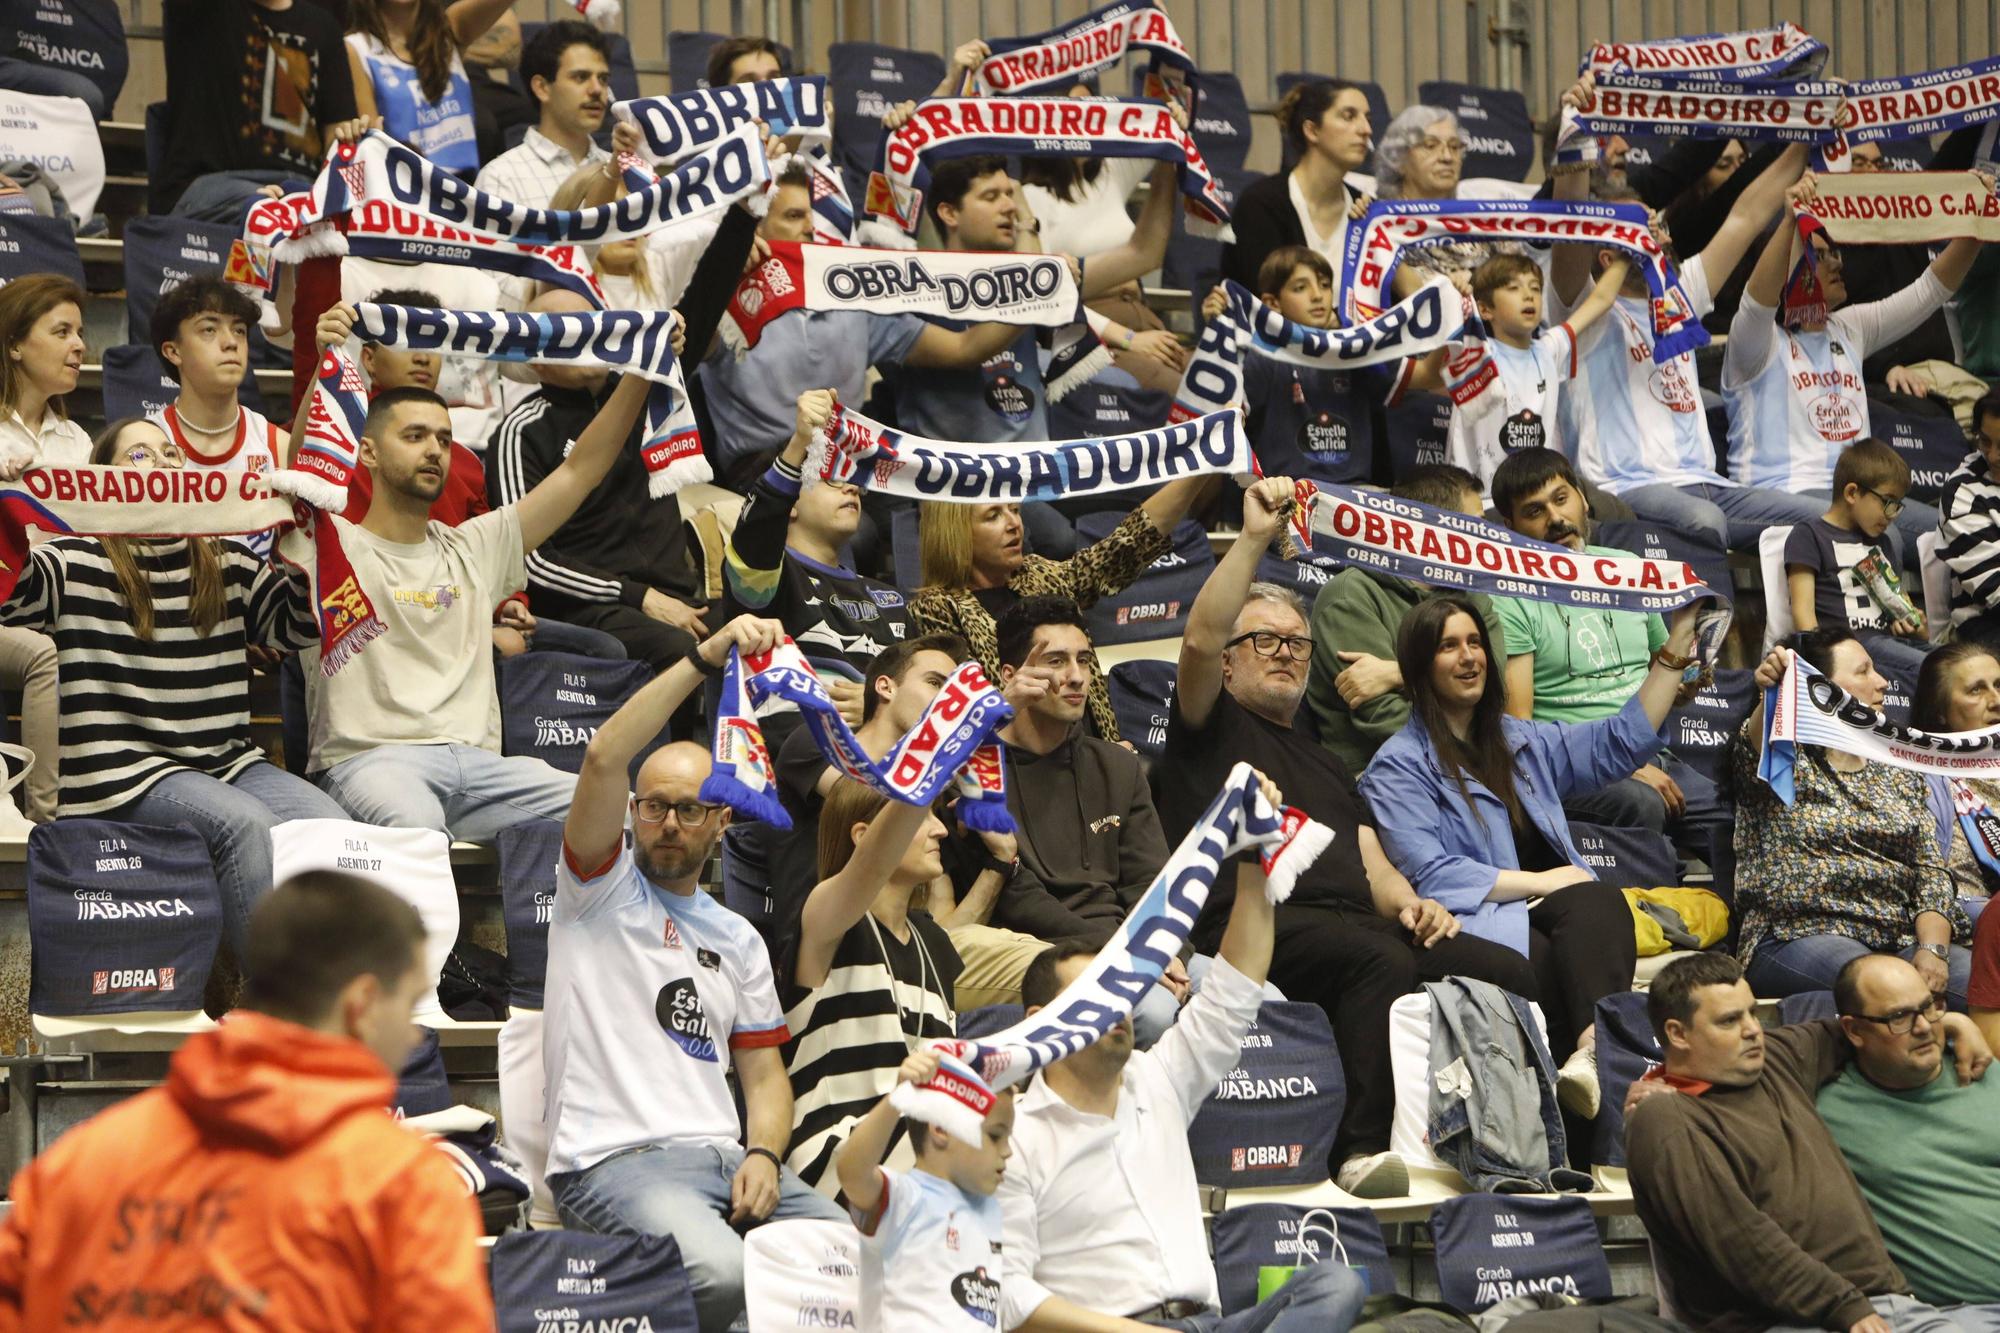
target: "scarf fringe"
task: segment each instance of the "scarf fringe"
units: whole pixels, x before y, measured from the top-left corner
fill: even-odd
[[[698,792],[699,800],[711,804],[721,804],[750,819],[763,821],[780,830],[791,830],[795,825],[781,803],[772,791],[756,791],[728,773],[716,769],[704,780]]]
[[[1060,402],[1072,392],[1081,387],[1114,365],[1114,353],[1100,342],[1095,348],[1053,378],[1045,382],[1046,395],[1051,402]]]
[[[983,833],[1010,834],[1016,832],[1016,825],[1005,803],[1004,796],[980,795],[964,795],[956,806],[957,817],[970,830]]]
[[[1332,844],[1335,834],[1330,828],[1310,821],[1299,828],[1289,841],[1265,867],[1267,900],[1275,906],[1288,900],[1296,885],[1298,877],[1318,859]]]
[[[342,634],[338,640],[323,646],[319,667],[322,674],[330,677],[346,666],[372,641],[386,632],[387,627],[377,614],[371,612],[367,617],[357,621]]]
[[[265,479],[271,490],[277,493],[292,496],[327,514],[338,514],[344,512],[349,498],[348,488],[307,471],[292,468],[273,471]]]

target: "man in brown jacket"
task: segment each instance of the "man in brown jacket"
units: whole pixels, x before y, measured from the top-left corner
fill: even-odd
[[[1815,1093],[1848,1059],[1849,1046],[1837,1022],[1795,1024],[1765,1032],[1755,1016],[1753,994],[1733,957],[1705,952],[1678,960],[1662,971],[1649,992],[1649,1014],[1667,1059],[1640,1083],[1640,1090],[1683,1094],[1643,1097],[1628,1117],[1628,1161],[1636,1209],[1650,1236],[1665,1298],[1681,1322],[1712,1333],[1830,1329],[1859,1333],[1949,1333],[1962,1327],[1952,1317],[1916,1300],[1893,1261],[1848,1165],[1814,1107]],[[1951,1014],[1944,1021],[1962,1082],[1981,1076],[1992,1055],[1970,1020]]]

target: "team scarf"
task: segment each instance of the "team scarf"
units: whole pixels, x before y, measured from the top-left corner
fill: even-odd
[[[1814,236],[1825,232],[1825,226],[1813,212],[1805,211],[1795,214],[1794,223],[1800,255],[1789,275],[1781,295],[1781,320],[1786,329],[1823,325],[1828,317],[1824,290],[1818,275],[1818,254],[1812,243]]]
[[[1966,779],[1951,778],[1946,780],[1958,826],[1973,856],[1986,871],[2000,877],[2000,814],[1996,814],[1988,800],[1974,789]]]
[[[1936,243],[1967,236],[1986,241],[2000,240],[2000,199],[1989,193],[1977,173],[1963,172],[1857,173],[1819,178],[1810,212],[1835,244]]]
[[[999,1090],[1026,1080],[1035,1071],[1087,1048],[1130,1014],[1181,950],[1229,858],[1245,851],[1256,850],[1264,871],[1266,896],[1275,904],[1288,898],[1299,875],[1329,847],[1335,834],[1294,808],[1273,808],[1264,798],[1257,773],[1246,763],[1236,763],[1220,791],[1173,852],[1120,927],[1087,968],[1047,1006],[1002,1032],[978,1039],[953,1039],[931,1043],[975,1070],[989,1087]]]
[[[1289,522],[1299,545],[1319,557],[1432,587],[1593,608],[1660,613],[1715,595],[1690,565],[1673,560],[1579,552],[1524,536],[1486,520],[1383,493],[1298,480]]]
[[[1117,64],[1133,51],[1149,52],[1148,97],[1178,81],[1192,91],[1196,73],[1195,62],[1168,15],[1149,0],[1122,0],[1067,23],[1035,35],[988,38],[990,57],[975,71],[976,87],[987,94],[1013,96],[1054,91],[1059,92],[1098,70]]]
[[[1949,132],[2000,118],[2000,55],[1982,60],[1906,76],[1852,82],[1845,86],[1845,115],[1840,129],[1851,143],[1890,140]]]
[[[1839,127],[1843,84],[1832,80],[1781,80],[1726,84],[1705,76],[1684,74],[1638,74],[1615,70],[1598,76],[1593,101],[1573,118],[1582,132],[1597,136],[1638,134],[1665,137],[1734,138],[1739,140],[1820,143],[1833,139]]]
[[[1877,710],[1862,703],[1792,652],[1787,671],[1778,684],[1765,690],[1765,718],[1758,774],[1787,805],[1795,799],[1796,746],[1803,744],[1817,745],[1891,766],[1958,779],[2000,778],[2000,727],[1958,733],[1933,733],[1892,723]]]
[[[642,453],[651,497],[660,498],[693,483],[712,480],[671,336],[679,317],[676,311],[496,312],[435,310],[363,302],[357,305],[356,334],[365,340],[405,349],[493,360],[605,368],[618,373],[635,373],[653,382],[642,420]]]
[[[1826,61],[1827,46],[1793,23],[1786,22],[1770,28],[1632,43],[1599,43],[1590,48],[1580,64],[1578,74],[1624,70],[1643,75],[1658,73],[1703,77],[1723,82],[1745,82],[1778,79],[1788,75],[1800,78],[1815,77]]]
[[[1663,363],[1707,344],[1710,339],[1650,229],[1645,209],[1641,205],[1549,200],[1397,200],[1374,201],[1358,224],[1348,227],[1344,244],[1342,291],[1347,324],[1361,324],[1392,306],[1391,281],[1406,248],[1447,241],[1583,242],[1626,252],[1645,277],[1651,297],[1655,362]]]
[[[867,754],[803,653],[788,636],[769,653],[746,655],[734,647],[725,666],[716,713],[712,773],[701,785],[699,797],[787,831],[793,825],[777,794],[775,771],[756,716],[759,708],[772,700],[793,705],[827,764],[887,798],[913,805],[929,805],[953,785],[958,793],[957,816],[970,830],[1010,834],[1015,828],[1005,803],[1004,766],[994,735],[1015,713],[975,660],[962,663],[951,674],[917,723],[878,762]]]
[[[1466,303],[1448,281],[1438,277],[1402,302],[1367,321],[1347,328],[1319,328],[1294,322],[1232,280],[1223,280],[1227,300],[1223,312],[1204,326],[1168,416],[1170,424],[1233,408],[1244,400],[1243,360],[1246,355],[1258,355],[1296,366],[1346,371],[1424,354],[1464,336]]]
[[[787,77],[720,87],[710,87],[613,103],[612,115],[638,126],[650,157],[669,164],[701,151],[747,128],[756,133],[755,122],[762,120],[772,134],[805,142],[830,143],[831,129],[826,76]]]
[[[1222,473],[1255,475],[1256,465],[1236,410],[1220,411],[1157,429],[1110,437],[1052,441],[1025,449],[1018,443],[944,443],[900,432],[838,404],[826,427],[811,443],[806,472],[822,481],[845,483],[898,498],[965,503],[1050,501],[1071,496],[1100,495],[1135,488],[1153,489],[1181,477]]]
[[[789,159],[803,164],[810,178],[814,240],[822,244],[844,244],[853,240],[856,224],[855,210],[847,191],[844,177],[824,145],[810,144]],[[774,182],[780,166],[774,163]]]
[[[941,1051],[938,1072],[923,1084],[899,1082],[889,1095],[890,1104],[901,1114],[920,1123],[939,1127],[974,1148],[982,1144],[984,1120],[998,1099],[997,1093],[968,1065],[951,1054]]]
[[[901,128],[883,133],[867,189],[866,211],[914,236],[919,226],[931,165],[950,158],[992,154],[1010,155],[1058,153],[1071,157],[1139,157],[1176,163],[1188,230],[1197,236],[1222,237],[1229,217],[1228,203],[1191,135],[1176,122],[1165,101],[1034,96],[1017,98],[947,98],[924,100]]]
[[[771,241],[771,257],[740,284],[721,322],[720,335],[740,359],[756,345],[768,323],[792,311],[852,310],[884,315],[913,314],[929,319],[964,323],[986,321],[1053,327],[1066,326],[1080,319],[1081,299],[1068,262],[1060,256],[970,251],[923,251]]]

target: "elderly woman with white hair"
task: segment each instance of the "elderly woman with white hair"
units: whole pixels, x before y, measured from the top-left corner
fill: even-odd
[[[1456,116],[1448,109],[1420,104],[1407,107],[1391,121],[1376,148],[1374,162],[1379,199],[1444,200],[1459,198],[1466,147]],[[1447,277],[1463,289],[1469,289],[1470,275],[1487,259],[1499,253],[1526,253],[1525,248],[1509,243],[1477,242],[1445,242],[1411,251],[1404,261],[1419,269]]]

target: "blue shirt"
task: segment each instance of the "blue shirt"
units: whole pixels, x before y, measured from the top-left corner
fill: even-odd
[[[899,377],[898,425],[913,434],[941,441],[976,443],[1046,441],[1049,437],[1046,395],[1035,328],[1025,328],[1013,343],[979,366],[959,369],[929,368]]]
[[[865,376],[871,364],[900,362],[921,334],[926,322],[912,315],[883,316],[860,311],[799,311],[777,318],[764,327],[756,345],[741,359],[720,339],[700,368],[716,438],[708,443],[712,459],[723,468],[742,456],[782,448],[795,429],[797,395],[812,389],[833,388],[842,402],[857,407],[865,401]]]
[[[480,165],[475,131],[472,86],[460,57],[454,50],[449,76],[441,96],[434,101],[425,96],[420,75],[414,65],[397,57],[375,38],[362,33],[350,33],[345,40],[361,57],[367,68],[385,133],[412,148],[438,166],[454,172],[476,172]]]
[[[1462,795],[1456,778],[1445,773],[1421,717],[1413,713],[1405,727],[1382,746],[1359,782],[1388,856],[1421,895],[1438,901],[1460,919],[1466,932],[1528,953],[1528,909],[1525,901],[1489,902],[1499,871],[1521,869],[1507,808],[1496,794],[1468,774]],[[1636,694],[1615,716],[1590,723],[1562,724],[1502,718],[1503,731],[1512,754],[1516,795],[1526,818],[1556,852],[1576,866],[1585,864],[1570,835],[1562,800],[1625,779],[1663,747]]]
[[[1373,470],[1378,415],[1395,382],[1393,368],[1375,367],[1346,371],[1292,365],[1248,351],[1242,362],[1246,400],[1252,405],[1253,448],[1264,474],[1343,484],[1370,481]]]

